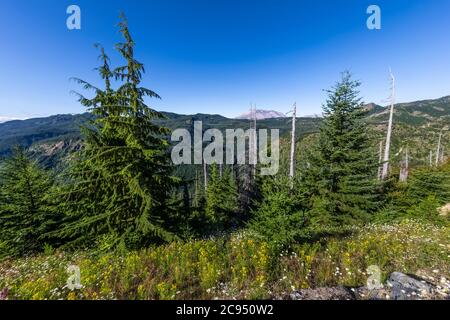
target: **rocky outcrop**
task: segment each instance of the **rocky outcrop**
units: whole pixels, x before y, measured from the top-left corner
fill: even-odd
[[[48,157],[63,153],[69,153],[77,151],[81,149],[82,145],[82,141],[78,139],[69,139],[65,140],[62,140],[42,143],[38,143],[30,148],[30,152],[39,153],[43,155]]]
[[[333,288],[326,288],[308,289],[300,290],[290,294],[290,300],[355,300],[355,294],[350,289],[343,287],[337,287]]]
[[[399,272],[393,272],[382,288],[376,289],[370,289],[366,287],[354,288],[338,287],[307,289],[299,290],[292,293],[285,299],[296,300],[450,300],[450,281],[444,278],[440,279],[439,283],[432,283],[416,276],[407,275]]]
[[[430,296],[433,290],[433,286],[424,280],[420,280],[410,276],[397,272],[391,274],[387,283],[391,289],[392,295],[392,299],[397,300],[407,300],[412,297],[416,296],[419,297],[423,297]]]

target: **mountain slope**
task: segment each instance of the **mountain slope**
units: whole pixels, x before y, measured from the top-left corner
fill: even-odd
[[[394,119],[398,123],[403,123],[418,126],[426,126],[442,124],[443,127],[450,124],[450,96],[446,96],[435,100],[425,100],[407,103],[395,104],[395,115]],[[373,109],[376,112],[371,112],[370,118],[374,122],[380,122],[387,121],[389,116],[389,107],[384,108],[373,104]]]
[[[50,139],[62,139],[79,137],[79,126],[87,120],[90,114],[82,114],[80,115],[57,115],[44,118],[39,118],[24,120],[16,120],[3,123],[0,124],[0,156],[3,155],[8,154],[13,145],[21,145],[25,147],[29,147],[35,143],[41,142]]]

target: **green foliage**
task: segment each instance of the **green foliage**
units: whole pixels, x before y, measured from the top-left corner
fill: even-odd
[[[446,164],[438,167],[429,167],[413,168],[410,173],[407,183],[396,183],[389,187],[388,192],[388,203],[376,216],[376,220],[384,222],[387,221],[400,220],[406,218],[411,218],[441,224],[446,222],[445,218],[439,216],[437,209],[442,206],[450,202],[450,165]]]
[[[441,204],[450,203],[450,164],[449,164],[436,168],[421,168],[413,170],[412,174],[410,175],[406,189],[406,196],[411,204],[431,196],[435,197],[437,202]]]
[[[14,149],[12,157],[5,160],[0,166],[0,257],[22,255],[43,250],[46,243],[51,240],[46,238],[46,234],[55,228],[60,216],[54,211],[52,187],[53,182],[51,177],[47,172],[40,168],[38,164],[30,159],[22,148],[18,147]]]
[[[114,69],[110,67],[109,59],[102,48],[100,58],[102,64],[97,70],[104,82],[105,89],[97,88],[82,80],[77,80],[84,88],[95,91],[95,98],[89,99],[80,94],[80,101],[94,115],[94,119],[83,129],[85,141],[84,148],[78,155],[70,173],[70,185],[65,195],[68,215],[66,223],[60,233],[72,243],[92,244],[92,240],[109,234],[109,246],[134,247],[161,240],[169,240],[174,237],[165,224],[167,218],[168,196],[175,182],[171,176],[167,149],[169,144],[163,137],[168,133],[166,129],[155,124],[154,120],[163,116],[150,108],[144,102],[144,97],[159,98],[156,93],[140,86],[142,76],[145,71],[144,66],[134,58],[135,44],[129,32],[125,17],[119,25],[124,42],[117,44],[116,48],[125,61],[125,65]],[[121,84],[116,90],[111,87],[113,78]]]
[[[349,73],[344,73],[342,79],[333,89],[328,91],[328,98],[324,108],[325,117],[321,128],[317,144],[311,149],[302,178],[303,186],[309,195],[309,201],[306,205],[310,208],[310,214],[313,223],[320,224],[343,225],[353,223],[361,223],[369,220],[369,215],[377,209],[380,203],[380,187],[377,182],[378,159],[374,151],[366,125],[364,121],[365,113],[357,90],[360,85],[359,81],[354,81]]]
[[[417,220],[421,220],[437,224],[444,223],[450,221],[439,215],[437,210],[441,204],[434,196],[429,196],[421,201],[416,205],[407,210],[407,216],[413,218]]]
[[[235,181],[231,171],[228,167],[224,167],[222,175],[220,173],[217,165],[215,164],[211,166],[208,184],[206,194],[206,206],[205,210],[207,219],[217,228],[222,229],[228,227],[232,224],[234,216],[236,213],[238,204],[237,199],[237,189]]]
[[[287,177],[280,176],[276,177],[268,177],[264,179],[261,187],[262,199],[258,207],[255,211],[253,220],[250,223],[250,227],[269,244],[274,254],[278,253],[283,249],[294,243],[303,235],[303,230],[306,222],[304,213],[301,209],[301,205],[299,201],[299,197],[296,193],[297,188],[292,188],[291,181]]]
[[[195,195],[191,197],[189,186],[190,181],[184,181],[181,185],[174,189],[168,202],[166,225],[169,231],[185,240],[201,237],[208,233],[208,231],[211,226],[211,222],[207,217],[205,211],[205,198],[203,194],[199,195],[199,198]]]

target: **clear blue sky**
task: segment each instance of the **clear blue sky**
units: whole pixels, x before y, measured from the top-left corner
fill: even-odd
[[[113,52],[113,46],[120,38],[116,27],[119,11],[124,10],[129,20],[131,30],[137,43],[137,56],[147,67],[144,84],[164,97],[162,101],[148,101],[155,109],[183,113],[217,113],[229,116],[235,116],[247,110],[251,101],[263,109],[273,109],[286,112],[294,101],[298,102],[300,114],[305,115],[320,113],[324,97],[323,89],[329,88],[338,78],[341,71],[349,68],[359,80],[363,81],[362,94],[366,102],[384,103],[389,94],[388,69],[390,65],[398,80],[398,100],[406,102],[418,99],[435,98],[450,94],[450,1],[446,0],[318,0],[314,1],[286,0],[151,0],[147,1],[87,0],[55,0],[51,1],[23,0],[3,0],[0,9],[0,26],[2,31],[0,57],[0,117],[32,117],[63,113],[78,113],[84,111],[70,91],[79,87],[68,79],[74,76],[96,83],[97,77],[93,70],[97,63],[97,52],[92,45],[97,42],[103,44],[117,62],[117,54]],[[382,31],[369,31],[366,27],[366,8],[371,4],[378,4],[382,10]],[[82,12],[82,30],[70,32],[66,27],[66,8],[71,4],[80,5]]]

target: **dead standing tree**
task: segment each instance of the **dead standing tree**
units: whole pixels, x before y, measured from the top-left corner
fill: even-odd
[[[205,195],[206,194],[208,186],[208,173],[207,166],[206,162],[204,162],[203,167],[204,184]]]
[[[246,215],[253,204],[253,200],[257,191],[256,186],[256,175],[257,153],[257,136],[256,132],[257,128],[257,111],[256,106],[251,103],[250,112],[248,119],[249,123],[248,148],[245,149],[245,158],[249,160],[244,164],[238,164],[236,167],[236,177],[238,192],[239,214]]]
[[[391,82],[391,105],[388,126],[386,141],[384,157],[383,161],[382,180],[386,180],[389,174],[389,170],[390,150],[392,133],[393,123],[394,108],[395,100],[395,78],[391,71],[390,70]]]
[[[253,129],[252,134],[252,139],[251,137],[252,142],[251,153],[252,161],[249,162],[253,165],[252,169],[252,173],[253,179],[256,179],[256,174],[257,154],[258,147],[257,144],[257,109],[255,104],[252,109],[252,124],[251,128]]]
[[[289,176],[291,180],[291,187],[293,187],[293,182],[295,174],[295,152],[296,146],[295,148],[296,142],[296,123],[297,105],[298,104],[294,103],[293,114],[292,120],[291,141],[290,165]]]
[[[441,157],[440,162],[443,163],[444,163],[445,159],[444,146],[442,146],[441,149]]]
[[[443,128],[440,132],[438,140],[437,150],[436,152],[436,156],[435,165],[438,166],[441,159],[441,147],[443,132],[444,129]]]
[[[383,162],[383,141],[380,141],[379,148],[379,159],[378,176],[377,174],[378,180],[382,180],[382,176]]]
[[[409,171],[409,155],[408,148],[406,148],[405,157],[404,161],[401,164],[400,172],[399,181],[402,182],[406,183],[408,179]]]

